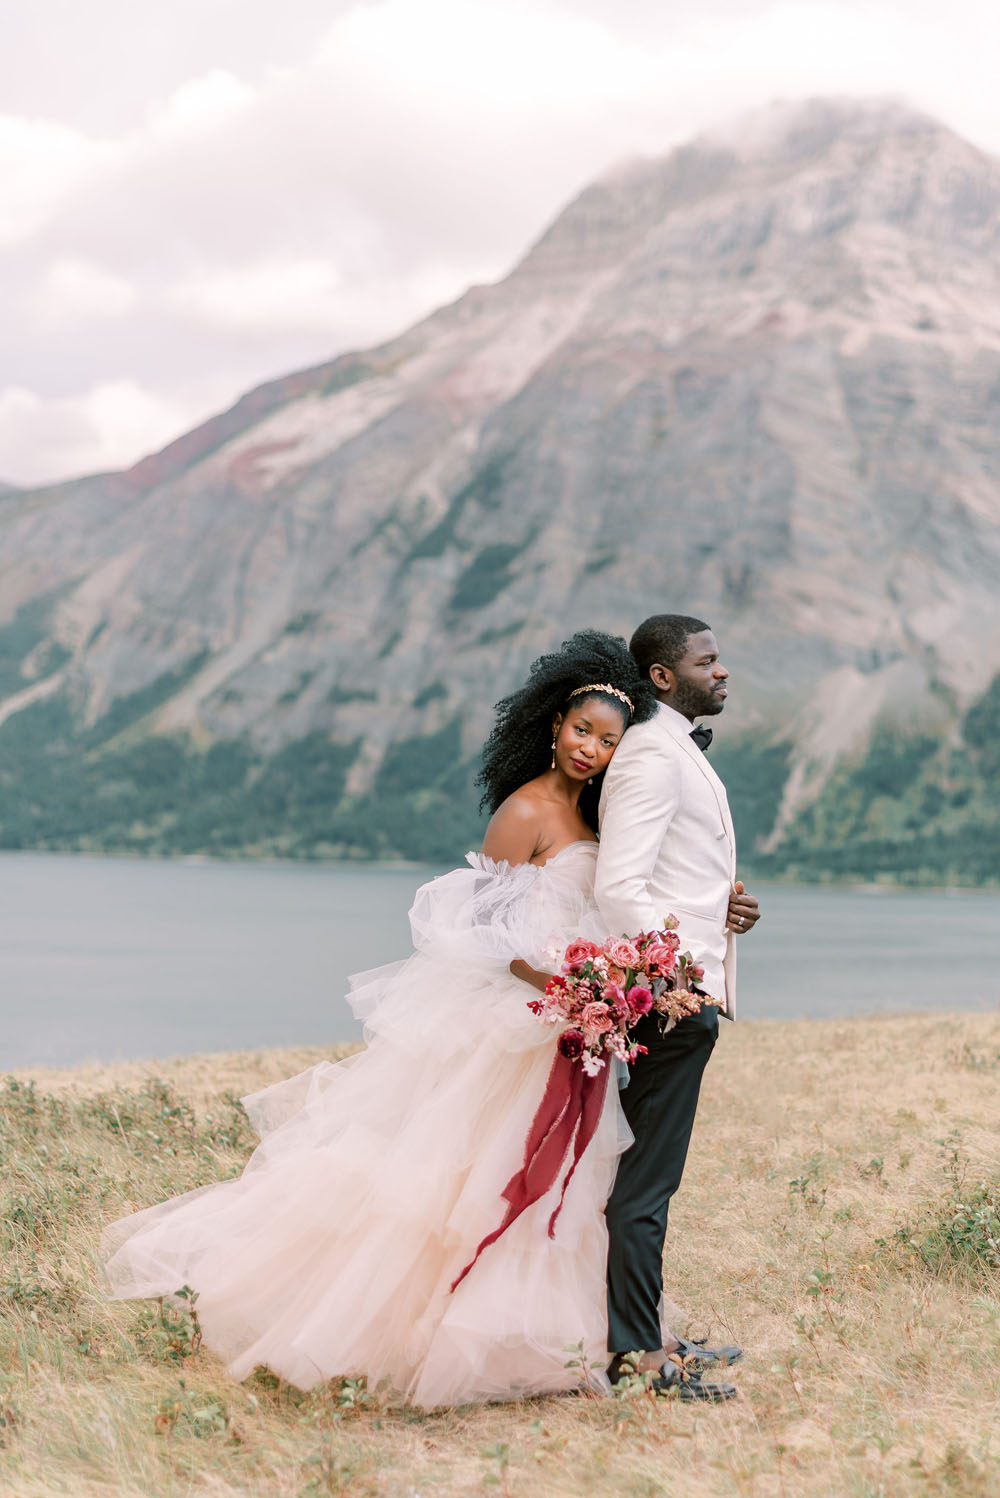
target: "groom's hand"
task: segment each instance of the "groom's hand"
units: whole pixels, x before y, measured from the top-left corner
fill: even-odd
[[[746,892],[744,884],[738,880],[734,885],[728,908],[726,928],[736,934],[742,934],[752,929],[760,918],[760,913],[757,899]]]

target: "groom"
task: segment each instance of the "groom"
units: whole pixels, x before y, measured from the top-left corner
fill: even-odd
[[[719,714],[726,702],[728,676],[709,625],[684,615],[656,615],[642,622],[629,643],[642,674],[651,680],[660,706],[655,717],[627,731],[606,773],[601,802],[596,898],[610,933],[633,935],[660,927],[668,913],[677,915],[682,948],[704,967],[703,988],[722,1001],[722,1013],[734,1018],[736,958],[734,937],[750,931],[760,917],[756,901],[735,878],[735,839],[725,788],[705,756],[713,731],[694,720]],[[682,1399],[721,1400],[736,1394],[732,1384],[702,1384],[700,1373],[713,1362],[734,1362],[742,1353],[738,1347],[712,1349],[663,1334],[659,1317],[663,1256],[669,1201],[680,1184],[696,1110],[702,1074],[717,1038],[719,1009],[708,1006],[661,1035],[657,1015],[645,1015],[632,1033],[649,1051],[634,1063],[620,1100],[636,1142],[621,1158],[607,1213],[609,1240],[608,1287],[610,1380],[619,1379],[625,1354],[641,1352],[640,1369],[655,1371],[654,1387],[665,1392],[676,1385]]]

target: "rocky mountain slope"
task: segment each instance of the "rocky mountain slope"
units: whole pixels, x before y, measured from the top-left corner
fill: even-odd
[[[656,159],[632,162],[586,189],[500,284],[477,287],[391,342],[273,382],[130,471],[0,496],[0,838],[5,844],[453,856],[472,834],[470,767],[496,701],[538,652],[585,623],[625,633],[648,612],[676,609],[708,617],[722,640],[735,685],[714,752],[731,786],[745,846],[767,870],[990,878],[1000,847],[989,733],[1000,662],[1000,165],[935,122],[896,105],[852,100],[776,108]]]

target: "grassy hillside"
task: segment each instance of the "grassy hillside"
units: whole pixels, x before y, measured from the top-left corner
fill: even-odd
[[[740,1339],[749,1351],[736,1374],[741,1398],[724,1408],[702,1409],[648,1398],[556,1398],[428,1415],[384,1408],[378,1396],[346,1383],[303,1397],[262,1372],[242,1386],[229,1381],[183,1319],[162,1316],[156,1305],[106,1305],[92,1256],[102,1222],[173,1192],[233,1174],[253,1144],[235,1095],[300,1069],[320,1052],[271,1052],[11,1077],[0,1088],[3,1253],[0,1274],[0,1493],[11,1498],[182,1498],[312,1498],[316,1495],[459,1498],[496,1489],[512,1498],[680,1498],[695,1492],[773,1498],[945,1498],[1000,1494],[1000,1261],[996,1150],[1000,1020],[993,1014],[727,1026],[709,1072],[684,1190],[675,1205],[668,1247],[667,1281],[690,1331]]]

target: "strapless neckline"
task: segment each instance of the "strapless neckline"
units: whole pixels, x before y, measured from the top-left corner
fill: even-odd
[[[567,844],[551,857],[546,860],[544,864],[536,864],[531,866],[541,869],[550,867],[572,849],[582,847],[592,848],[596,851],[600,845],[596,840],[588,839],[580,839]]]

